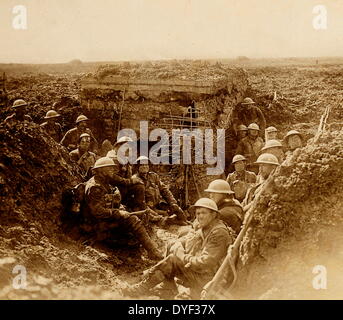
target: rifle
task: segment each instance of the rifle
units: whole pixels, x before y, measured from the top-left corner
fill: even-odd
[[[331,110],[331,106],[327,106],[322,116],[321,117],[318,129],[316,134],[314,138],[314,142],[317,142],[320,137],[325,130],[326,123],[330,112]]]
[[[237,280],[237,276],[236,265],[238,260],[241,243],[248,230],[253,219],[253,214],[258,205],[261,196],[264,192],[271,184],[275,180],[273,179],[275,171],[270,174],[270,175],[263,185],[261,190],[255,198],[251,206],[246,213],[242,227],[235,241],[228,249],[227,254],[224,260],[214,276],[211,281],[206,284],[203,289],[201,296],[202,299],[217,299],[221,297],[226,295],[231,296],[230,292],[234,286]],[[230,269],[233,276],[233,280],[228,288],[226,293],[222,295],[221,294],[223,287],[222,283],[226,276],[226,275]]]

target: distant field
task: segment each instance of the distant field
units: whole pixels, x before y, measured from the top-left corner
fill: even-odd
[[[94,72],[100,65],[109,64],[116,64],[121,63],[113,61],[93,62],[82,62],[77,60],[69,63],[49,64],[18,64],[14,63],[6,64],[0,64],[0,73],[6,72],[5,73],[10,76],[15,76],[25,74],[39,73],[54,74],[74,74]],[[331,58],[293,58],[271,59],[251,59],[242,57],[235,59],[199,59],[197,60],[207,61],[211,63],[221,62],[221,63],[250,69],[249,68],[269,66],[281,67],[312,66],[318,65],[322,66],[337,65],[343,65],[343,57]],[[130,61],[130,63],[141,62],[146,62],[144,61]],[[170,60],[171,62],[176,60]]]

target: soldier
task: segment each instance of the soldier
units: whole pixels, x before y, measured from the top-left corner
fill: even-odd
[[[261,150],[264,145],[263,139],[259,136],[260,127],[255,123],[253,123],[248,126],[248,136],[244,138],[239,142],[236,150],[236,154],[240,154],[244,156],[247,160],[247,168],[257,174],[258,172],[258,166],[254,164]]]
[[[248,132],[248,127],[242,124],[237,127],[237,142],[241,141],[241,140],[247,136]]]
[[[87,133],[84,133],[80,135],[78,143],[78,148],[74,150],[69,153],[71,160],[77,163],[81,169],[84,177],[89,177],[90,170],[94,165],[96,161],[97,157],[93,152],[89,151],[90,147],[91,140],[91,136]]]
[[[173,195],[168,188],[160,179],[157,173],[149,171],[149,159],[144,156],[140,156],[136,161],[137,171],[134,177],[140,178],[143,182],[145,187],[145,204],[153,210],[158,209],[160,205],[162,200],[165,199],[171,210],[171,213],[176,213],[178,220],[178,224],[183,225],[187,225],[187,220],[185,214],[182,209],[178,206],[176,201]]]
[[[77,118],[76,123],[76,127],[71,129],[65,134],[60,143],[64,146],[70,151],[76,149],[79,138],[82,133],[87,133],[90,135],[91,139],[91,143],[90,150],[94,152],[95,154],[97,151],[98,145],[97,141],[93,135],[91,130],[88,127],[88,123],[87,123],[89,119],[85,116],[81,115]]]
[[[26,113],[26,106],[28,105],[27,102],[21,99],[17,99],[19,100],[15,100],[12,106],[13,110],[14,108],[14,113],[6,118],[4,121],[7,123],[9,123],[15,120],[20,121],[32,121],[32,118],[28,115]]]
[[[256,162],[257,165],[258,163],[259,169],[259,174],[257,178],[257,184],[252,187],[248,190],[247,194],[242,204],[244,212],[246,212],[251,206],[252,202],[261,190],[264,182],[269,176],[276,168],[279,164],[278,160],[274,155],[267,153],[263,153],[265,154],[260,155]]]
[[[278,130],[275,127],[271,126],[269,127],[265,130],[265,139],[266,141],[271,140],[278,140],[277,137]]]
[[[209,198],[213,200],[217,205],[219,211],[219,215],[222,220],[231,228],[232,228],[237,235],[240,231],[243,219],[243,209],[239,201],[233,198],[234,193],[231,189],[229,183],[222,179],[218,179],[211,182],[206,190],[204,191],[209,192]]]
[[[114,175],[111,184],[117,187],[120,191],[122,199],[122,204],[132,211],[140,211],[146,209],[145,198],[145,187],[143,181],[139,177],[128,174],[128,169],[124,168],[130,164],[124,165],[119,163],[116,152],[112,150],[107,153],[107,157],[111,158],[118,166],[118,173]]]
[[[246,97],[240,105],[233,110],[233,115],[232,113],[234,131],[237,132],[237,129],[239,124],[243,124],[247,126],[252,123],[254,123],[258,124],[261,130],[261,134],[265,134],[266,122],[265,118],[259,107],[255,106],[255,102],[250,98]]]
[[[282,143],[280,141],[276,140],[268,140],[265,145],[261,150],[261,153],[269,153],[275,155],[277,158],[279,163],[282,163],[284,159],[284,155]]]
[[[192,229],[190,236],[187,235],[177,240],[173,245],[169,245],[165,254],[165,258],[146,272],[143,280],[136,284],[123,289],[123,294],[129,296],[138,297],[144,295],[148,295],[150,290],[160,283],[173,283],[176,291],[174,277],[177,277],[184,287],[190,288],[192,299],[199,299],[202,287],[214,276],[222,261],[226,255],[228,246],[233,243],[233,239],[228,230],[227,226],[220,220],[217,205],[213,200],[206,198],[201,198],[194,204],[195,214],[199,224],[199,228],[195,233]]]
[[[59,143],[61,141],[62,137],[62,130],[61,125],[57,122],[55,121],[61,116],[54,110],[49,110],[44,118],[47,121],[40,125],[45,131],[48,135],[52,137],[55,141]]]
[[[238,201],[242,202],[246,195],[247,191],[252,185],[256,183],[257,179],[256,174],[253,172],[246,170],[246,158],[240,154],[234,156],[232,162],[234,166],[235,170],[234,172],[229,174],[226,181],[227,181],[234,192],[235,193],[235,197]]]
[[[293,151],[298,148],[301,148],[303,144],[302,137],[302,136],[299,131],[295,130],[290,130],[286,135],[284,139],[284,142],[288,151]]]
[[[87,181],[85,188],[85,201],[84,216],[87,224],[91,225],[97,232],[110,231],[115,231],[119,229],[123,229],[123,231],[133,233],[146,250],[150,259],[155,259],[159,260],[163,258],[149,236],[140,219],[136,216],[120,209],[118,204],[116,191],[117,189],[112,187],[110,183],[113,175],[117,173],[119,167],[110,158],[104,157],[97,160],[93,168],[93,177]]]

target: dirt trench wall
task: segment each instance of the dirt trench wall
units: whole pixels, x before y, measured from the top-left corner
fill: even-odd
[[[343,174],[343,132],[332,132],[324,135],[316,145],[311,143],[307,146],[294,152],[293,156],[288,159],[287,163],[278,168],[275,177],[274,182],[268,192],[261,197],[255,211],[252,226],[243,240],[240,251],[240,273],[237,291],[238,296],[253,298],[275,298],[280,299],[307,298],[342,298],[343,286],[342,279],[339,269],[343,262],[343,240],[342,236],[343,226],[342,194],[343,182],[341,178]],[[316,291],[311,284],[315,275],[311,272],[316,265],[325,265],[328,269],[330,290],[322,291]]]

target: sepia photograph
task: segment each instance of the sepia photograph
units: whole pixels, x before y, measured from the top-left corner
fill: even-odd
[[[204,315],[209,319],[218,315],[217,302],[239,300],[343,300],[343,0],[97,0],[0,0],[0,300],[102,300],[121,301],[124,314],[133,319],[145,316],[165,319],[178,316]],[[167,309],[161,302],[174,301]]]

